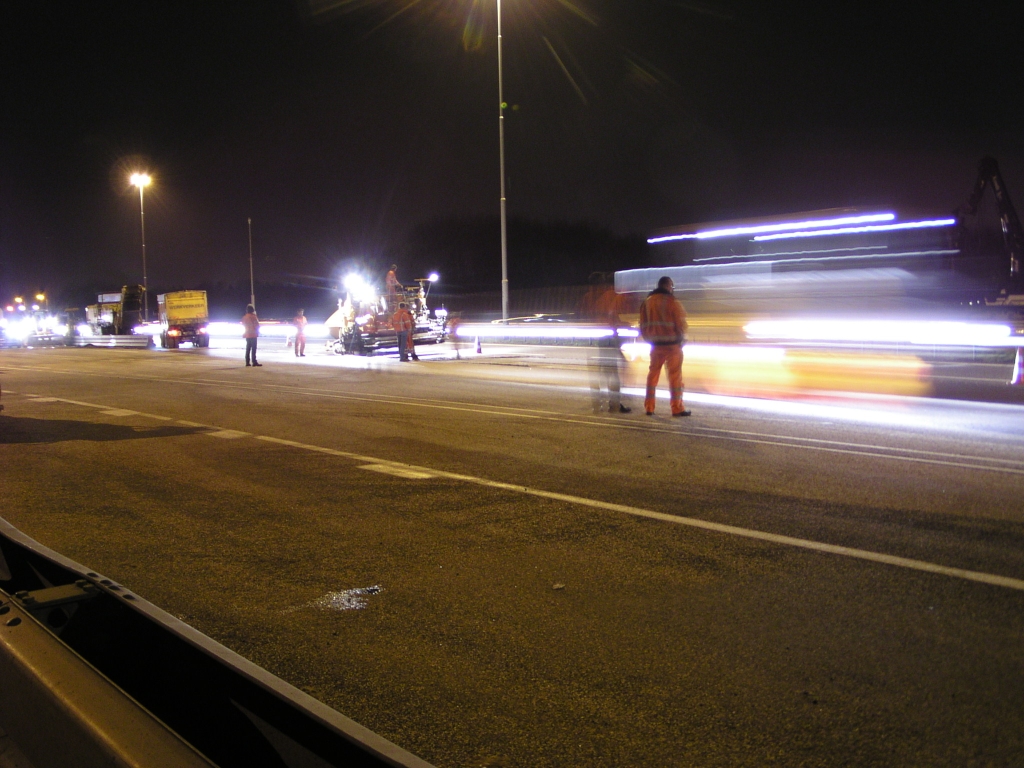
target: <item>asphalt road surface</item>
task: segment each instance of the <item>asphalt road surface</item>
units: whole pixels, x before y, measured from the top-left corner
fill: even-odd
[[[263,368],[244,368],[236,350],[54,349],[0,350],[4,413],[0,418],[1,515],[36,540],[123,584],[258,664],[437,766],[1024,766],[1024,406],[891,397],[769,402],[693,395],[690,419],[669,419],[665,400],[651,419],[632,393],[633,414],[594,413],[582,374],[509,354],[409,363],[263,350]]]

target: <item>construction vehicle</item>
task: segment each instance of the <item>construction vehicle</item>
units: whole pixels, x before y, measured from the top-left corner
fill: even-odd
[[[209,317],[206,291],[199,290],[185,290],[158,295],[159,320],[162,326],[160,337],[161,346],[166,349],[175,349],[183,342],[190,342],[197,347],[209,347],[208,325]]]
[[[86,322],[94,335],[103,336],[116,336],[132,334],[136,326],[146,322],[143,313],[143,297],[146,289],[140,285],[127,285],[122,287],[121,293],[111,293],[99,294],[97,304],[86,306]]]
[[[1005,253],[1008,259],[1009,277],[1019,289],[1024,290],[1024,232],[999,170],[996,159],[986,156],[979,163],[978,176],[973,190],[968,198],[955,212],[958,224],[958,239],[961,250],[969,250],[971,246],[966,222],[977,215],[979,205],[987,187],[991,187],[996,201],[1002,233]]]
[[[397,349],[398,341],[391,319],[400,302],[405,302],[413,316],[415,325],[412,334],[413,344],[436,344],[445,341],[447,334],[447,312],[442,307],[431,314],[427,304],[428,288],[437,277],[416,279],[414,285],[400,287],[400,293],[380,295],[359,277],[351,276],[344,282],[348,292],[344,300],[339,299],[339,308],[325,323],[332,335],[327,348],[337,354],[352,354],[367,355],[389,348]]]

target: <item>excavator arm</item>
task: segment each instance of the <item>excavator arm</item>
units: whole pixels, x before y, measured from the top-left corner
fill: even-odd
[[[976,215],[978,206],[987,187],[991,186],[996,200],[1005,247],[1010,263],[1010,278],[1019,281],[1024,275],[1021,268],[1024,261],[1024,232],[999,170],[996,160],[991,157],[984,157],[979,164],[978,175],[973,191],[965,202],[956,212],[957,218],[962,222],[962,217]]]

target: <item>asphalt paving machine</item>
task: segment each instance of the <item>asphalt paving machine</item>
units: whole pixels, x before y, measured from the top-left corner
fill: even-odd
[[[339,309],[324,322],[331,334],[327,349],[337,354],[369,355],[386,349],[398,349],[397,334],[392,324],[392,317],[400,302],[405,302],[414,318],[413,343],[418,345],[443,343],[447,336],[447,313],[445,309],[430,310],[427,301],[432,278],[417,278],[414,285],[399,286],[397,292],[381,294],[357,276],[351,276],[344,281],[347,293],[344,299],[339,299]]]

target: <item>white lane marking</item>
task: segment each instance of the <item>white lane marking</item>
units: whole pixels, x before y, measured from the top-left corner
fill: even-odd
[[[250,433],[235,430],[223,429],[216,430],[210,431],[203,433],[212,437],[216,437],[226,439],[236,439],[248,436]]]
[[[434,477],[435,475],[429,472],[385,464],[368,464],[357,467],[360,469],[368,470],[407,479],[429,479]]]
[[[40,403],[58,402],[61,400],[59,398],[33,395],[27,395],[31,398],[33,402]]]
[[[857,559],[1023,591],[1024,579],[1015,578],[951,567],[919,560],[750,529],[608,502],[501,482],[473,476],[388,461],[382,462],[391,467],[403,467],[411,471],[429,473],[434,477],[456,480],[490,488],[636,516],[725,534]],[[253,435],[258,440],[375,464],[383,463],[372,457],[263,435]]]
[[[511,409],[494,410],[502,406],[478,407],[470,404],[448,405],[439,404],[435,401],[417,401],[393,396],[345,395],[301,388],[277,385],[272,387],[279,391],[340,400],[396,404],[409,406],[566,423],[589,427],[603,427],[624,430],[664,433],[798,449],[949,467],[1017,475],[1024,475],[1024,464],[1013,460],[909,449],[762,433],[737,431],[688,425],[693,431],[630,423],[612,419],[592,420],[547,415],[549,411],[536,411],[529,413]],[[266,389],[265,386],[248,386],[229,381],[195,379],[188,382],[200,386],[224,386],[239,389]],[[208,425],[179,420],[182,425],[201,427]],[[139,380],[154,380],[155,377],[131,376]],[[1006,468],[992,464],[1010,464]],[[81,403],[93,407],[108,407]],[[21,368],[28,371],[36,368]],[[897,455],[911,453],[919,455]]]
[[[143,415],[136,411],[124,409],[111,409],[99,412],[103,415],[119,417],[138,415]]]
[[[189,421],[185,420],[178,419],[176,423],[188,426],[202,428],[209,428],[208,425]]]

